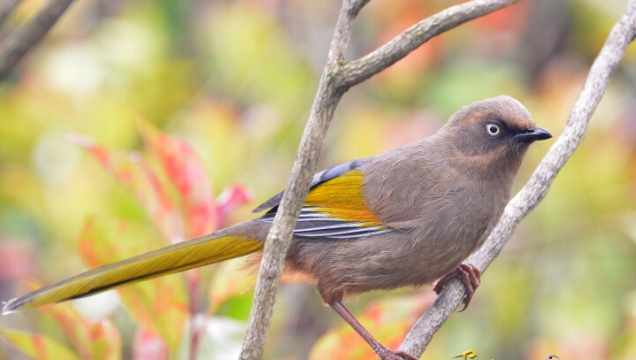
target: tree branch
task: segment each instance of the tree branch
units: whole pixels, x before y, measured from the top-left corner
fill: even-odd
[[[337,86],[347,89],[364,81],[392,65],[432,38],[473,19],[480,17],[517,2],[519,0],[474,0],[459,5],[453,6],[419,22],[373,52],[359,59],[344,65],[337,81]]]
[[[277,288],[284,266],[284,259],[292,237],[292,233],[304,200],[308,192],[330,121],[343,94],[351,87],[374,75],[399,60],[434,36],[470,20],[494,11],[518,0],[477,0],[447,9],[421,22],[373,53],[357,61],[347,64],[344,57],[350,39],[354,21],[360,10],[371,0],[344,0],[338,19],[330,47],[327,62],[321,76],[319,86],[299,148],[298,154],[280,205],[266,241],[255,291],[254,299],[241,353],[239,359],[260,359],[262,355],[275,301]]]
[[[490,265],[510,239],[513,231],[521,220],[543,199],[557,174],[568,160],[584,137],[589,120],[601,99],[609,82],[610,77],[624,56],[627,47],[636,35],[636,0],[630,0],[627,10],[613,28],[592,67],[582,90],[574,106],[563,131],[535,171],[528,182],[508,204],[499,222],[482,248],[472,255],[467,261],[479,267],[482,272]],[[447,283],[440,295],[429,309],[416,323],[409,333],[401,346],[400,350],[421,356],[435,333],[458,307],[464,296],[464,288],[458,280]]]
[[[7,39],[5,43],[0,50],[0,80],[3,80],[11,72],[14,67],[27,52],[44,37],[53,26],[64,13],[74,0],[51,0],[30,22],[19,29]]]
[[[276,297],[276,290],[282,274],[285,256],[290,243],[295,225],[311,183],[326,133],[336,107],[344,92],[336,89],[333,84],[333,79],[338,67],[338,62],[343,61],[350,37],[354,19],[362,7],[370,0],[345,0],[337,21],[335,33],[332,40],[327,61],[321,77],[319,87],[311,110],[310,117],[304,131],[297,156],[285,191],[275,218],[266,241],[256,286],[253,303],[242,349],[239,359],[261,359]]]
[[[21,0],[4,0],[4,1],[0,3],[0,26],[4,23],[11,13],[13,11],[20,1]]]

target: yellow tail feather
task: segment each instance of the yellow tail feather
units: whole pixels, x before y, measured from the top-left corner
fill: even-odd
[[[4,306],[2,311],[3,315],[19,310],[23,310],[91,295],[105,291],[119,286],[187,270],[225,260],[242,256],[263,249],[263,242],[253,239],[248,239],[239,235],[221,235],[217,233],[207,235],[142,254],[122,261],[100,267],[63,280],[7,302]]]

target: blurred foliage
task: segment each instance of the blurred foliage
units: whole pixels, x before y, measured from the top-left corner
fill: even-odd
[[[119,245],[132,253],[190,235],[202,220],[191,217],[189,204],[177,178],[181,173],[199,188],[197,199],[206,199],[209,209],[202,223],[214,228],[250,218],[252,205],[230,211],[219,203],[249,196],[229,184],[242,183],[256,195],[253,206],[284,187],[319,78],[340,3],[333,1],[97,1],[77,2],[47,37],[0,87],[0,299],[8,299],[31,289],[25,277],[47,284],[112,259],[103,246]],[[590,124],[587,137],[556,180],[547,197],[519,227],[513,240],[484,276],[482,285],[467,311],[453,316],[434,338],[423,358],[446,359],[469,349],[488,359],[544,359],[552,353],[563,359],[636,359],[636,106],[636,50],[631,47]],[[625,8],[626,0],[528,0],[464,25],[430,41],[398,64],[348,92],[331,126],[320,167],[382,152],[434,132],[452,112],[468,102],[503,93],[516,97],[528,107],[537,123],[558,135],[587,74],[610,29]],[[43,353],[25,353],[34,358],[157,358],[171,349],[171,358],[186,358],[190,329],[203,329],[199,355],[207,359],[235,358],[251,303],[253,276],[241,270],[241,261],[166,280],[181,284],[184,296],[199,299],[199,315],[165,324],[148,324],[151,319],[134,311],[145,307],[158,321],[162,314],[148,298],[132,306],[124,294],[86,300],[81,304],[66,304],[0,318],[0,357],[22,357],[8,342]],[[281,288],[266,351],[265,359],[325,358],[334,353],[361,359],[372,358],[363,346],[357,358],[350,331],[332,311],[323,307],[313,287],[287,283]],[[460,1],[373,1],[362,13],[355,28],[349,58],[363,56],[424,17]],[[349,306],[355,314],[382,314],[368,319],[370,331],[394,348],[431,294],[430,289],[403,290],[366,294]],[[44,2],[24,0],[0,30],[0,40],[32,16]],[[518,179],[519,188],[551,144],[547,142],[530,150]],[[182,143],[192,147],[179,170],[168,170],[162,156],[180,154]],[[86,240],[92,241],[99,256],[87,261]],[[158,340],[154,325],[171,334],[167,345]],[[129,184],[120,175],[124,168],[137,174]],[[161,280],[152,280],[144,287],[161,289]],[[110,155],[109,162],[95,154],[101,149]],[[158,132],[138,119],[142,117],[163,131]],[[145,181],[163,184],[157,193]],[[117,223],[129,224],[122,233],[116,233]],[[165,139],[161,146],[152,145],[155,137]],[[130,160],[128,151],[142,152]],[[201,286],[190,287],[193,277]]]

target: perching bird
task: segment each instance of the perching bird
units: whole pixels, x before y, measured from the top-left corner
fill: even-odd
[[[390,350],[374,339],[341,303],[345,297],[373,290],[426,285],[443,278],[436,287],[438,293],[448,276],[459,276],[467,287],[466,306],[479,282],[479,269],[462,262],[483,243],[497,222],[510,197],[513,180],[531,143],[553,137],[548,131],[535,126],[528,111],[521,103],[511,97],[500,96],[463,107],[435,134],[380,155],[343,163],[316,174],[304,203],[285,262],[285,275],[301,275],[316,283],[322,300],[330,306],[362,336],[381,359],[416,359],[411,355]],[[270,210],[261,217],[197,238],[169,246],[77,275],[9,301],[3,308],[3,314],[87,296],[119,286],[193,268],[261,251],[283,193],[263,203],[255,211]]]

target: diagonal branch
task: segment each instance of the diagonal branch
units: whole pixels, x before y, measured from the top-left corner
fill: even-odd
[[[20,0],[5,0],[2,2],[0,2],[0,26],[1,26],[17,6],[19,4]]]
[[[636,0],[630,0],[627,11],[614,26],[593,65],[582,90],[573,108],[564,130],[539,165],[528,182],[510,202],[506,208],[499,222],[482,248],[472,255],[467,261],[479,267],[482,272],[490,265],[510,239],[513,231],[521,220],[543,199],[557,174],[573,153],[584,137],[589,120],[605,92],[611,76],[624,56],[627,47],[636,35]],[[443,291],[428,311],[421,317],[410,331],[400,349],[411,354],[422,354],[436,332],[457,308],[464,296],[464,288],[459,281],[454,280],[446,285]]]
[[[465,4],[452,7],[421,22],[413,28],[373,53],[360,60],[347,64],[344,58],[355,19],[360,11],[370,0],[344,0],[336,26],[330,47],[327,61],[321,77],[319,86],[299,148],[298,154],[280,205],[266,241],[256,286],[254,299],[241,353],[240,359],[260,359],[263,353],[267,332],[269,328],[277,288],[283,269],[285,255],[290,244],[294,227],[315,170],[325,135],[339,101],[345,92],[351,87],[365,80],[399,60],[434,36],[470,20],[494,11],[518,0],[475,0]]]
[[[337,85],[347,89],[364,81],[389,67],[432,38],[471,20],[488,14],[519,1],[517,0],[475,0],[462,4],[453,6],[419,22],[373,52],[359,59],[344,65],[337,81]]]
[[[74,0],[51,0],[30,22],[19,29],[7,39],[0,49],[0,81],[6,77],[25,54],[44,37],[53,26],[64,13]]]
[[[276,290],[282,274],[285,256],[292,237],[292,233],[306,196],[316,167],[326,133],[336,107],[344,92],[337,89],[333,86],[334,74],[338,68],[338,63],[342,61],[350,38],[354,21],[361,8],[370,0],[345,0],[336,25],[335,33],[332,40],[327,61],[320,80],[319,88],[312,107],[309,119],[304,131],[294,165],[274,221],[269,232],[265,245],[255,291],[253,303],[241,353],[239,359],[261,359],[276,297]]]

